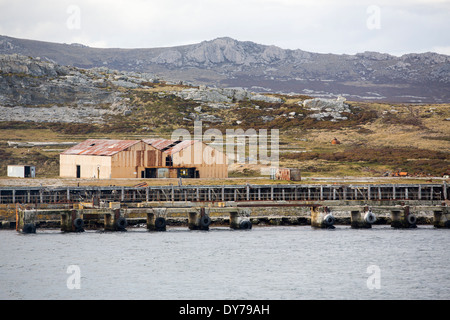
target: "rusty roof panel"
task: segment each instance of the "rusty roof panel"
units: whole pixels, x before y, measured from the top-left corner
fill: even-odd
[[[195,143],[195,140],[185,140],[183,141],[182,141],[166,151],[167,153],[171,155],[177,152],[190,146]]]
[[[142,140],[117,140],[95,139],[88,139],[63,152],[62,154],[69,155],[88,155],[107,156],[111,156],[132,146],[135,144],[140,142]],[[142,141],[161,151],[171,155],[195,143],[195,140],[176,141],[165,139],[144,139]]]
[[[158,149],[159,150],[171,155],[191,145],[195,142],[195,140],[191,140],[177,141],[165,139],[144,139],[143,141],[148,144]]]
[[[144,139],[143,141],[148,144],[159,150],[161,150],[165,148],[174,143],[174,141],[165,139]]]
[[[135,144],[140,142],[140,140],[116,140],[94,139],[89,139],[63,152],[62,154],[67,155],[86,155],[107,156],[111,156],[132,146]]]

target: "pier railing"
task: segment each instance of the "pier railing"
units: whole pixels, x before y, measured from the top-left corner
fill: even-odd
[[[303,185],[298,184],[278,185],[236,185],[160,186],[134,187],[111,186],[107,187],[88,186],[78,187],[74,186],[60,187],[0,187],[0,204],[29,203],[69,203],[90,201],[94,202],[119,202],[188,201],[192,202],[211,201],[315,201],[338,200],[344,201],[359,200],[367,201],[374,200],[380,201],[405,200],[444,201],[450,199],[449,189],[445,182],[441,184],[386,184],[342,185],[331,184]]]

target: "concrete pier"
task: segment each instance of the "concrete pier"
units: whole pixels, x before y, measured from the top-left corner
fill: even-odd
[[[126,231],[127,223],[127,222],[126,218],[121,215],[121,210],[119,209],[114,209],[109,212],[104,214],[104,229],[108,231]]]
[[[66,232],[84,232],[83,210],[78,210],[75,209],[71,210],[66,210],[61,212],[61,231]]]
[[[389,224],[395,228],[408,228],[427,223],[439,228],[446,228],[450,226],[447,201],[432,204],[419,201],[410,201],[405,205],[404,201],[384,203],[371,201],[371,203],[342,201],[341,200],[320,202],[304,201],[268,201],[190,202],[174,202],[170,201],[133,203],[99,203],[96,208],[93,204],[85,203],[81,204],[58,204],[44,205],[40,204],[14,205],[16,209],[16,221],[1,221],[2,225],[15,227],[17,231],[23,232],[24,226],[29,223],[25,232],[33,232],[36,228],[60,228],[66,232],[74,232],[86,229],[124,230],[127,225],[133,226],[147,223],[147,229],[151,231],[165,231],[167,225],[178,226],[187,226],[192,230],[208,230],[211,223],[220,226],[228,225],[233,229],[249,229],[253,226],[274,225],[310,225],[316,228],[332,228],[336,225],[350,225],[355,228],[370,228],[372,224]]]
[[[238,209],[235,211],[231,211],[230,214],[230,228],[235,229],[239,229],[248,230],[252,228],[252,224],[249,218],[250,216],[250,210],[248,209]]]
[[[359,210],[352,210],[351,213],[351,227],[354,228],[371,228],[372,224],[376,222],[376,216],[372,211],[372,210],[366,207]]]
[[[15,223],[14,223],[10,221],[2,221],[0,225],[1,229],[15,229]]]
[[[433,223],[434,227],[439,228],[450,228],[450,210],[449,212],[448,208],[441,208],[443,209],[434,211],[434,216]]]
[[[211,219],[209,215],[209,208],[201,207],[200,209],[194,210],[190,210],[188,214],[188,226],[190,230],[209,230],[209,226],[211,223]]]
[[[391,212],[391,227],[396,228],[416,228],[417,219],[415,215],[414,214],[410,212],[410,207],[408,206],[404,206],[404,207],[396,209],[392,209]]]
[[[150,231],[166,231],[166,227],[167,209],[165,208],[149,208],[146,213],[147,219],[147,229]]]
[[[311,226],[315,228],[323,228],[334,229],[335,218],[332,214],[328,207],[312,207],[311,210]]]
[[[20,232],[27,233],[35,233],[36,231],[36,215],[34,211],[35,210],[31,210],[24,208],[18,204],[16,206],[16,230]]]

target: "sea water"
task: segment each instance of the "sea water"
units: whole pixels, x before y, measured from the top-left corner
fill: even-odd
[[[21,234],[11,230],[0,230],[0,299],[162,299],[167,300],[190,299],[250,299],[278,300],[284,299],[450,299],[449,265],[450,261],[450,230],[424,226],[413,229],[394,229],[389,226],[376,225],[371,229],[353,229],[348,226],[337,226],[334,230],[314,229],[309,226],[284,226],[254,227],[250,230],[234,230],[224,227],[211,228],[207,231],[194,231],[180,227],[169,227],[166,232],[150,232],[143,228],[129,228],[127,232],[88,231],[81,233],[63,233],[58,230],[38,229],[36,234]]]

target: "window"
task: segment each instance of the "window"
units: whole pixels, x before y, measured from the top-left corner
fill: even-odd
[[[167,156],[166,159],[166,167],[170,167],[173,166],[173,161],[171,156]]]

